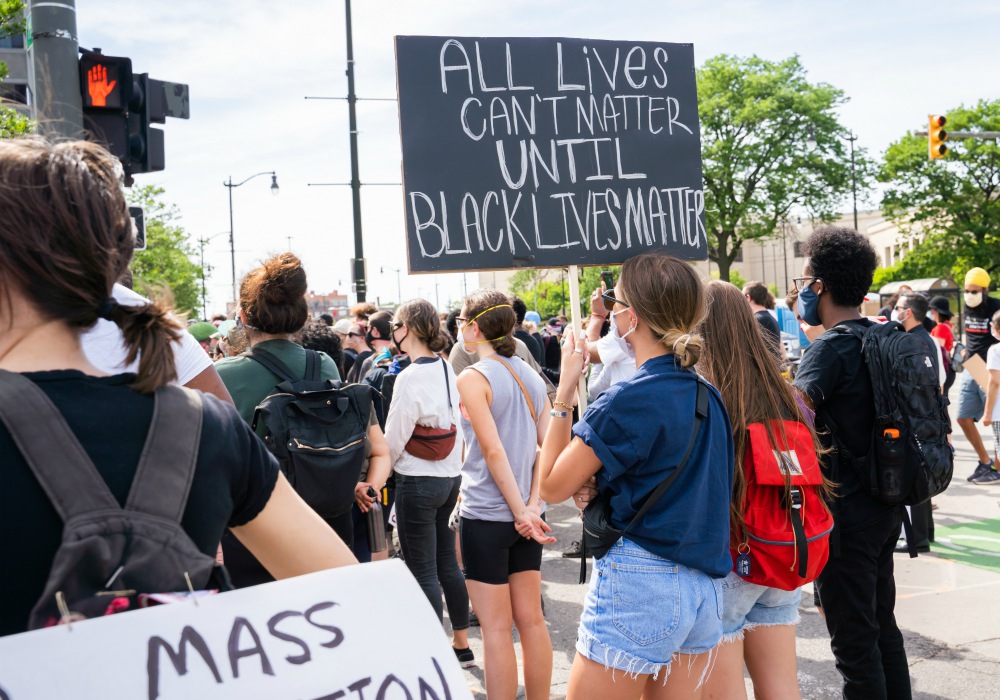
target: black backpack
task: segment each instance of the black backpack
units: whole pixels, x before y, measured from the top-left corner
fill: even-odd
[[[376,393],[373,397],[373,402],[376,415],[380,427],[384,430],[394,391],[394,384],[399,373],[412,363],[407,355],[400,355],[389,360],[372,367],[362,381],[372,387]],[[390,373],[391,362],[397,362],[400,371],[394,374]]]
[[[953,451],[946,438],[951,429],[947,413],[948,400],[941,392],[934,359],[928,356],[926,343],[914,334],[906,332],[898,322],[888,322],[863,329],[839,324],[832,331],[857,337],[862,343],[862,354],[871,378],[875,405],[875,422],[868,455],[852,455],[839,443],[837,452],[853,466],[871,495],[889,504],[917,505],[944,491],[950,483],[953,473]],[[823,416],[826,423],[833,424],[829,416]]]
[[[290,483],[307,504],[322,517],[329,519],[347,513],[354,502],[354,491],[364,463],[372,405],[372,390],[369,386],[321,379],[319,352],[306,350],[305,378],[296,378],[284,363],[266,350],[255,348],[246,356],[259,363],[283,381],[256,407],[251,426],[259,435],[258,426],[264,427],[263,440],[280,465]]]
[[[223,568],[211,556],[201,552],[180,525],[194,476],[202,428],[202,404],[199,392],[177,387],[163,387],[154,393],[155,407],[145,446],[124,508],[120,506],[55,405],[34,383],[18,374],[0,371],[0,417],[64,524],[63,535],[42,594],[29,616],[28,627],[34,629],[143,607],[145,594],[190,591],[209,588],[228,590],[233,588]]]

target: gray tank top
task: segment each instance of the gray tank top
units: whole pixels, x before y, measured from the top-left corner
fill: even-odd
[[[524,396],[516,380],[502,364],[487,358],[471,366],[465,371],[477,371],[489,381],[493,397],[490,410],[522,497],[525,503],[529,497],[537,443],[537,430]],[[466,518],[489,521],[512,522],[514,517],[504,497],[492,477],[471,424],[463,411],[462,422],[467,448],[462,471],[461,498],[461,515]],[[539,417],[545,406],[546,396],[545,385],[541,377],[517,356],[503,359],[518,374],[534,404],[536,413]]]

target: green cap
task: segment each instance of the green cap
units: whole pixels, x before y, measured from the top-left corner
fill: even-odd
[[[217,333],[217,329],[212,323],[203,321],[192,324],[188,327],[188,331],[197,341],[202,342],[209,340],[213,334]]]

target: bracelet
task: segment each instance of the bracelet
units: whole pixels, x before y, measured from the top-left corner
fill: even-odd
[[[552,407],[559,406],[565,407],[566,411],[573,412],[573,407],[566,403],[561,401],[556,401],[552,403]]]
[[[569,416],[569,413],[565,411],[557,411],[553,409],[550,412],[550,416],[555,417],[561,418],[565,418]]]
[[[602,320],[603,321],[607,320],[607,317],[593,312],[590,315],[590,316],[598,318]]]

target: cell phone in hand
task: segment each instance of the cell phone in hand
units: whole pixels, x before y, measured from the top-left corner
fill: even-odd
[[[601,279],[604,285],[606,290],[610,290],[614,288],[614,276],[612,272],[608,271],[601,271]]]

